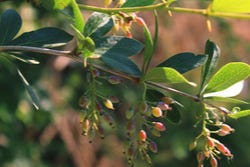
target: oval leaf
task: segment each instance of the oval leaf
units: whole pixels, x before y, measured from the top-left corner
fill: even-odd
[[[146,75],[144,79],[146,81],[150,81],[162,83],[186,83],[193,86],[196,86],[196,84],[188,81],[184,76],[174,69],[173,68],[165,67],[158,67],[151,69]]]
[[[201,91],[203,91],[204,87],[207,83],[208,81],[211,77],[217,65],[220,55],[220,50],[218,46],[213,42],[209,40],[207,40],[205,47],[205,54],[208,56],[206,61],[202,69],[202,74],[201,87]]]
[[[106,55],[101,57],[101,60],[108,65],[117,70],[124,72],[133,76],[141,76],[141,72],[136,64],[128,58],[123,56],[118,55],[114,56],[110,56]]]
[[[0,18],[0,44],[5,44],[10,41],[16,36],[19,31],[22,24],[22,21],[18,13],[14,10],[10,10],[12,9],[5,11]]]
[[[74,37],[62,30],[57,28],[47,27],[46,28],[42,28],[34,31],[24,33],[20,36],[17,38],[13,40],[8,43],[10,45],[16,45],[29,46],[40,47],[46,45],[51,45],[61,44],[65,44]]]
[[[87,36],[91,36],[92,38],[96,38],[101,37],[111,30],[113,26],[113,21],[110,15],[94,12],[90,17],[86,23],[85,26],[84,30],[83,35],[87,37]]]
[[[207,56],[205,55],[198,55],[196,56],[195,54],[187,52],[185,52],[183,53],[177,54],[171,57],[165,61],[158,65],[158,67],[170,67],[176,70],[181,73],[184,73],[200,66],[203,65],[207,58]]]
[[[244,0],[214,0],[211,7],[212,11],[217,12],[222,12],[239,13],[250,13],[250,1]]]
[[[207,86],[205,90],[206,93],[211,92],[216,92],[224,90],[237,83],[238,82],[243,80],[247,78],[250,74],[250,67],[248,64],[240,62],[232,62],[234,63],[229,63],[224,66],[212,77]]]
[[[104,37],[95,41],[96,47],[95,54],[103,56],[113,56],[115,59],[116,55],[118,55],[128,57],[137,54],[142,50],[143,46],[140,42],[134,39],[124,37],[116,36],[111,36],[109,37]]]
[[[215,96],[220,97],[232,97],[236,96],[240,94],[244,87],[244,81],[241,81],[231,86],[224,90],[217,92],[213,92],[205,94],[204,95],[203,97],[211,97]]]
[[[250,110],[243,110],[235,113],[229,114],[227,115],[230,117],[236,119],[243,117],[249,116],[250,114]]]

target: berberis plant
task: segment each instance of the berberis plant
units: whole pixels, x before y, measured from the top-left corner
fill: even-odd
[[[218,166],[218,160],[224,156],[229,159],[233,159],[233,153],[216,137],[230,135],[235,130],[225,122],[228,117],[236,119],[250,115],[250,110],[241,110],[238,106],[231,109],[220,106],[217,102],[223,102],[248,104],[247,102],[233,98],[240,93],[243,87],[243,81],[250,76],[250,66],[242,62],[233,62],[226,64],[216,71],[217,66],[220,55],[220,48],[211,40],[207,40],[203,54],[196,54],[189,52],[178,53],[165,60],[158,65],[153,67],[149,64],[154,57],[158,39],[158,10],[163,10],[169,13],[176,12],[199,14],[207,18],[208,29],[211,30],[210,18],[215,17],[227,17],[241,19],[250,19],[250,2],[239,0],[215,0],[205,9],[194,9],[175,7],[175,0],[121,0],[117,1],[103,0],[104,7],[90,6],[78,3],[74,0],[34,0],[33,3],[38,6],[42,6],[49,11],[53,10],[63,13],[68,19],[68,26],[71,30],[71,34],[58,28],[47,27],[22,34],[18,34],[22,25],[22,19],[15,10],[9,9],[2,13],[0,19],[0,60],[3,65],[15,67],[25,86],[37,110],[40,106],[39,101],[28,82],[15,64],[15,60],[31,64],[39,64],[38,60],[30,56],[29,52],[43,54],[49,56],[64,56],[82,64],[85,69],[84,74],[86,87],[84,87],[85,92],[79,99],[79,104],[81,119],[80,121],[83,135],[88,136],[90,143],[97,136],[104,137],[107,129],[117,128],[122,129],[118,133],[124,141],[124,153],[129,165],[133,167],[135,158],[141,158],[150,164],[152,163],[149,152],[158,153],[157,143],[153,140],[157,137],[161,137],[161,133],[166,131],[166,121],[177,123],[180,119],[180,110],[186,107],[182,103],[169,96],[169,92],[185,97],[200,105],[200,111],[196,111],[194,116],[197,120],[196,127],[200,132],[190,145],[191,150],[196,149],[198,166],[201,167],[206,160],[213,167]],[[137,14],[143,11],[153,12],[155,17],[154,34],[150,32],[147,23]],[[185,78],[184,73],[201,66],[201,82],[196,84]],[[173,87],[178,83],[197,87],[197,94],[193,95]],[[134,39],[131,30],[133,24],[137,24],[145,36],[143,42]],[[75,49],[70,51],[54,49],[67,44],[70,40],[75,40]],[[144,54],[140,67],[129,57],[140,54]],[[85,23],[82,11],[89,11],[93,12]],[[124,31],[124,36],[113,35],[120,30]]]

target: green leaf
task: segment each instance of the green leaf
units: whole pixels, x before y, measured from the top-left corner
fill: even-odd
[[[162,83],[186,83],[190,85],[194,86],[197,84],[188,81],[184,76],[174,69],[173,68],[163,67],[158,67],[151,69],[145,76],[144,81],[150,81]]]
[[[87,36],[91,36],[93,39],[102,37],[104,35],[112,29],[113,25],[113,21],[110,15],[94,12],[90,17],[86,23],[85,26],[84,30],[83,35],[87,37]]]
[[[205,55],[197,55],[197,56],[192,53],[186,52],[178,54],[177,54],[171,57],[165,61],[158,65],[158,67],[168,67],[172,68],[176,70],[180,73],[184,73],[200,66],[203,65],[207,58],[207,56]]]
[[[205,90],[206,93],[211,92],[216,92],[224,90],[240,81],[241,81],[247,78],[250,74],[250,67],[248,64],[240,62],[232,62],[234,63],[229,63],[224,66],[212,77],[207,86]]]
[[[20,77],[28,93],[31,98],[33,106],[38,110],[40,105],[38,98],[32,88],[29,84],[28,82],[23,75],[19,69],[17,69],[18,74]]]
[[[124,37],[116,36],[111,36],[109,37],[104,37],[97,40],[95,40],[96,47],[95,54],[103,56],[107,56],[115,58],[117,56],[123,56],[128,57],[137,54],[142,50],[143,46],[140,42],[134,39]]]
[[[207,40],[205,47],[205,54],[209,56],[208,57],[206,61],[205,65],[203,65],[202,70],[202,75],[201,86],[200,88],[201,92],[203,91],[204,87],[207,83],[208,81],[211,77],[217,65],[220,55],[220,50],[218,46],[213,42],[209,40]]]
[[[141,6],[145,6],[153,4],[155,0],[128,0],[120,7],[134,7]]]
[[[71,1],[72,0],[42,0],[42,3],[43,7],[44,7],[48,10],[62,10],[68,6]]]
[[[236,119],[243,117],[249,116],[250,114],[250,110],[244,110],[230,114],[227,115],[230,117]]]
[[[141,76],[141,72],[136,64],[128,58],[119,54],[115,56],[111,55],[106,55],[101,57],[101,60],[108,65],[115,69],[126,73],[133,76]]]
[[[250,1],[246,0],[214,0],[211,6],[211,10],[214,12],[222,12],[239,13],[250,13]]]
[[[22,24],[22,21],[18,13],[14,10],[10,10],[12,9],[6,11],[1,15],[0,20],[0,45],[4,45],[5,44],[11,40],[16,36],[20,29]]]
[[[32,46],[35,47],[42,47],[45,45],[49,46],[47,45],[53,46],[53,45],[57,46],[60,45],[65,44],[70,40],[74,37],[73,36],[62,30],[57,28],[47,27],[46,28],[42,28],[34,31],[24,33],[20,36],[13,40],[7,43],[10,45]]]
[[[229,103],[242,104],[250,104],[248,102],[241,100],[233,98],[225,97],[220,97],[215,96],[211,97],[203,98],[206,100],[212,101],[215,102],[213,101],[220,102],[225,102]]]

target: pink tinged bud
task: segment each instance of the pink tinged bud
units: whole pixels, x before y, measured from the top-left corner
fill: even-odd
[[[140,130],[139,135],[139,139],[143,142],[145,142],[147,138],[147,135],[145,131],[144,130]]]
[[[98,125],[97,130],[98,134],[100,135],[101,139],[104,139],[104,133],[105,135],[104,128],[100,125]]]
[[[203,160],[204,162],[205,157],[203,152],[198,152],[196,157],[199,164],[202,164]]]
[[[104,111],[103,116],[106,122],[107,121],[111,127],[112,126],[114,125],[114,121],[111,115],[105,112]]]
[[[108,98],[104,103],[104,104],[106,107],[107,108],[113,110],[114,110],[113,104]]]
[[[234,132],[235,130],[228,125],[226,124],[222,124],[221,126],[221,130],[229,132]]]
[[[156,143],[152,141],[149,143],[149,147],[150,149],[153,153],[157,153],[158,152],[158,148]]]
[[[121,83],[121,79],[119,77],[111,75],[111,76],[108,77],[108,82],[112,84],[120,84]]]
[[[126,36],[129,38],[133,38],[133,36],[131,32],[129,30],[127,33],[126,31]]]
[[[80,96],[79,102],[79,106],[83,108],[85,108],[87,105],[88,100],[86,96],[82,96],[81,98]]]
[[[91,71],[93,72],[92,73],[93,77],[97,77],[101,75],[100,74],[99,70],[95,69]]]
[[[228,157],[233,157],[233,156],[228,148],[221,143],[217,143],[217,146],[216,146],[219,151],[224,155]]]
[[[126,125],[126,129],[128,137],[131,137],[132,136],[132,132],[133,134],[136,128],[135,123],[132,121],[128,121]]]
[[[228,131],[227,131],[220,129],[217,134],[220,136],[225,136],[231,133]]]
[[[210,148],[214,148],[215,144],[213,139],[209,137],[208,136],[207,144]]]
[[[169,105],[163,102],[159,102],[158,105],[158,107],[162,110],[171,110],[173,108],[169,107]]]
[[[163,123],[159,122],[153,122],[154,128],[159,131],[165,131],[166,129],[165,125]]]
[[[162,115],[162,110],[158,107],[153,107],[151,113],[152,111],[152,115],[155,117],[161,117]]]
[[[218,165],[217,159],[213,157],[210,159],[210,163],[211,167],[217,167]]]

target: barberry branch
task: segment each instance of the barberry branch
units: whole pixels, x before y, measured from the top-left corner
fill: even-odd
[[[72,52],[73,51],[64,51],[51,49],[35,47],[25,46],[0,46],[0,52],[6,51],[5,52],[10,51],[8,52],[15,51],[24,51],[28,52],[39,53],[44,54],[50,56],[61,56],[69,58],[80,63],[83,63],[84,59],[83,57],[74,55]],[[192,95],[189,94],[161,84],[149,81],[146,81],[145,84],[149,86],[159,88],[166,91],[175,93],[188,98],[196,102],[201,102],[209,106],[217,109],[223,113],[226,114],[228,114],[229,113],[219,107],[215,106],[211,104],[201,100],[200,97]],[[127,74],[122,73],[117,71],[111,70],[107,67],[100,64],[95,63],[91,63],[92,66],[97,69],[120,77],[131,81],[136,83],[140,81],[140,78],[126,75]]]

